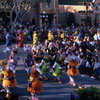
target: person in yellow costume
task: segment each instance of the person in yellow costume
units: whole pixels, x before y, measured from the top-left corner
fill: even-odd
[[[73,54],[70,58],[70,61],[69,61],[67,73],[69,77],[70,81],[69,83],[74,86],[76,86],[76,84],[74,80],[74,76],[75,77],[79,75],[78,65],[79,65],[77,60],[75,56]]]
[[[11,92],[11,89],[15,87],[16,87],[17,83],[15,77],[15,67],[14,63],[13,65],[14,61],[15,60],[12,59],[8,60],[8,64],[5,66],[5,70],[2,86],[3,84],[3,86],[6,91],[7,95],[6,95],[8,98]]]
[[[65,32],[61,33],[61,39],[64,40],[65,38],[65,33],[63,33]]]
[[[36,32],[37,31],[34,31],[33,38],[33,44],[36,45],[38,44],[38,36]]]
[[[50,41],[54,40],[54,36],[52,32],[51,33],[51,29],[48,33],[48,40]]]
[[[78,29],[77,30],[76,28],[74,33],[76,37],[78,34]]]

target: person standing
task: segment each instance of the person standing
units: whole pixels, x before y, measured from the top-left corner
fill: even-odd
[[[33,38],[33,45],[37,45],[38,43],[38,36],[36,32],[37,31],[34,31]]]
[[[30,68],[28,72],[30,74],[29,77],[30,75],[29,80],[27,91],[30,93],[31,93],[32,97],[32,100],[38,100],[38,97],[37,99],[36,94],[40,94],[43,90],[43,84],[41,80],[40,75],[42,75],[42,73],[40,69],[40,61],[39,57],[36,57],[35,60],[35,64],[31,67],[33,68]]]
[[[43,59],[42,59],[40,64],[42,73],[43,73],[44,80],[47,81],[48,80],[48,76],[47,76],[50,72],[50,59],[49,61],[50,57],[49,55],[45,55]]]
[[[17,82],[15,78],[15,71],[16,73],[15,69],[15,65],[14,64],[13,65],[14,61],[13,59],[9,59],[8,62],[8,64],[6,65],[4,70],[2,71],[5,71],[2,85],[3,85],[4,89],[5,89],[7,94],[6,95],[6,96],[8,99],[11,93],[11,91],[15,86],[16,88]]]
[[[24,38],[23,43],[26,44],[27,44],[28,40],[27,42],[27,37],[28,35],[26,31],[26,29],[24,29],[23,32],[23,36]]]
[[[9,46],[11,46],[12,40],[11,34],[8,32],[6,36],[6,44],[7,48]]]
[[[78,68],[78,63],[76,58],[73,54],[70,58],[70,60],[68,66],[67,75],[68,75],[70,80],[69,83],[70,84],[74,86],[76,86],[75,79],[75,77],[79,75],[80,74]]]
[[[60,84],[62,84],[61,78],[62,76],[62,66],[61,66],[63,62],[63,60],[61,60],[63,57],[59,55],[57,55],[56,59],[53,66],[53,76],[55,77],[54,80],[55,81],[59,83]]]
[[[23,40],[24,40],[22,32],[20,32],[19,35],[19,48],[22,47],[23,47]]]

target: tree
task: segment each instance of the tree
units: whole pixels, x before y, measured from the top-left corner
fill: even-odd
[[[38,8],[39,7],[39,3],[45,0],[0,0],[0,7],[4,9],[6,16],[10,18],[10,23],[11,29],[10,30],[12,34],[15,25],[18,20],[21,24],[26,18],[27,16],[28,18],[30,14],[29,13],[32,7],[33,8],[37,7]],[[9,9],[10,9],[10,13],[8,16],[7,11]],[[13,17],[13,12],[15,15],[14,19]]]
[[[12,33],[13,30],[16,22],[19,20],[21,22],[25,19],[26,15],[29,11],[31,7],[31,0],[0,0],[0,5],[4,10],[6,14],[6,16],[10,18],[11,31],[10,29],[11,33]],[[10,15],[7,15],[7,9],[10,9]],[[15,17],[13,20],[13,13],[15,13]]]

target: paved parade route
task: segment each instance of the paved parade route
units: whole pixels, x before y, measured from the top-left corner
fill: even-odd
[[[44,90],[43,91],[38,97],[39,97],[39,100],[70,100],[70,92],[73,92],[76,88],[71,86],[70,84],[69,86],[69,79],[65,72],[63,72],[63,76],[62,81],[63,79],[63,84],[59,84],[53,81],[53,77],[52,74],[49,75],[50,77],[49,81],[45,82],[47,81],[43,81]],[[14,90],[14,93],[20,96],[29,96],[29,92],[28,94],[27,89],[28,81],[27,83],[28,79],[28,77],[24,69],[24,66],[23,59],[25,55],[25,54],[22,49],[19,49],[18,54],[20,58],[20,59],[18,63],[18,65],[16,69],[16,77],[18,85],[17,86]],[[97,81],[93,79],[88,76],[84,75],[86,76],[80,75],[81,76],[77,77],[76,82],[80,85],[90,86],[90,85],[98,87],[100,87],[100,81]],[[0,60],[3,59],[9,58],[8,57],[9,55],[2,52],[5,47],[6,46],[0,46]]]

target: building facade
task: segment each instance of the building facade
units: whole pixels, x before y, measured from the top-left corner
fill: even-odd
[[[58,6],[59,8],[58,4],[58,0],[50,0],[50,2],[48,3],[46,2],[40,3],[40,25],[54,25],[54,27],[57,23],[58,25]]]
[[[75,18],[75,23],[86,23],[92,25],[92,26],[97,25],[100,23],[100,0],[95,0],[94,5],[91,1],[93,0],[90,1],[88,0],[88,2],[82,2],[82,0],[79,2],[75,3],[76,5],[69,4],[71,5],[69,5],[67,1],[67,5],[61,4],[59,4],[59,12],[58,17],[59,15],[58,19],[59,17],[59,23],[63,24],[64,23],[66,22],[67,24],[66,19],[68,16],[67,12],[68,14],[69,12],[74,14]],[[62,14],[64,16],[63,20],[61,20]],[[79,0],[75,0],[77,1]]]

